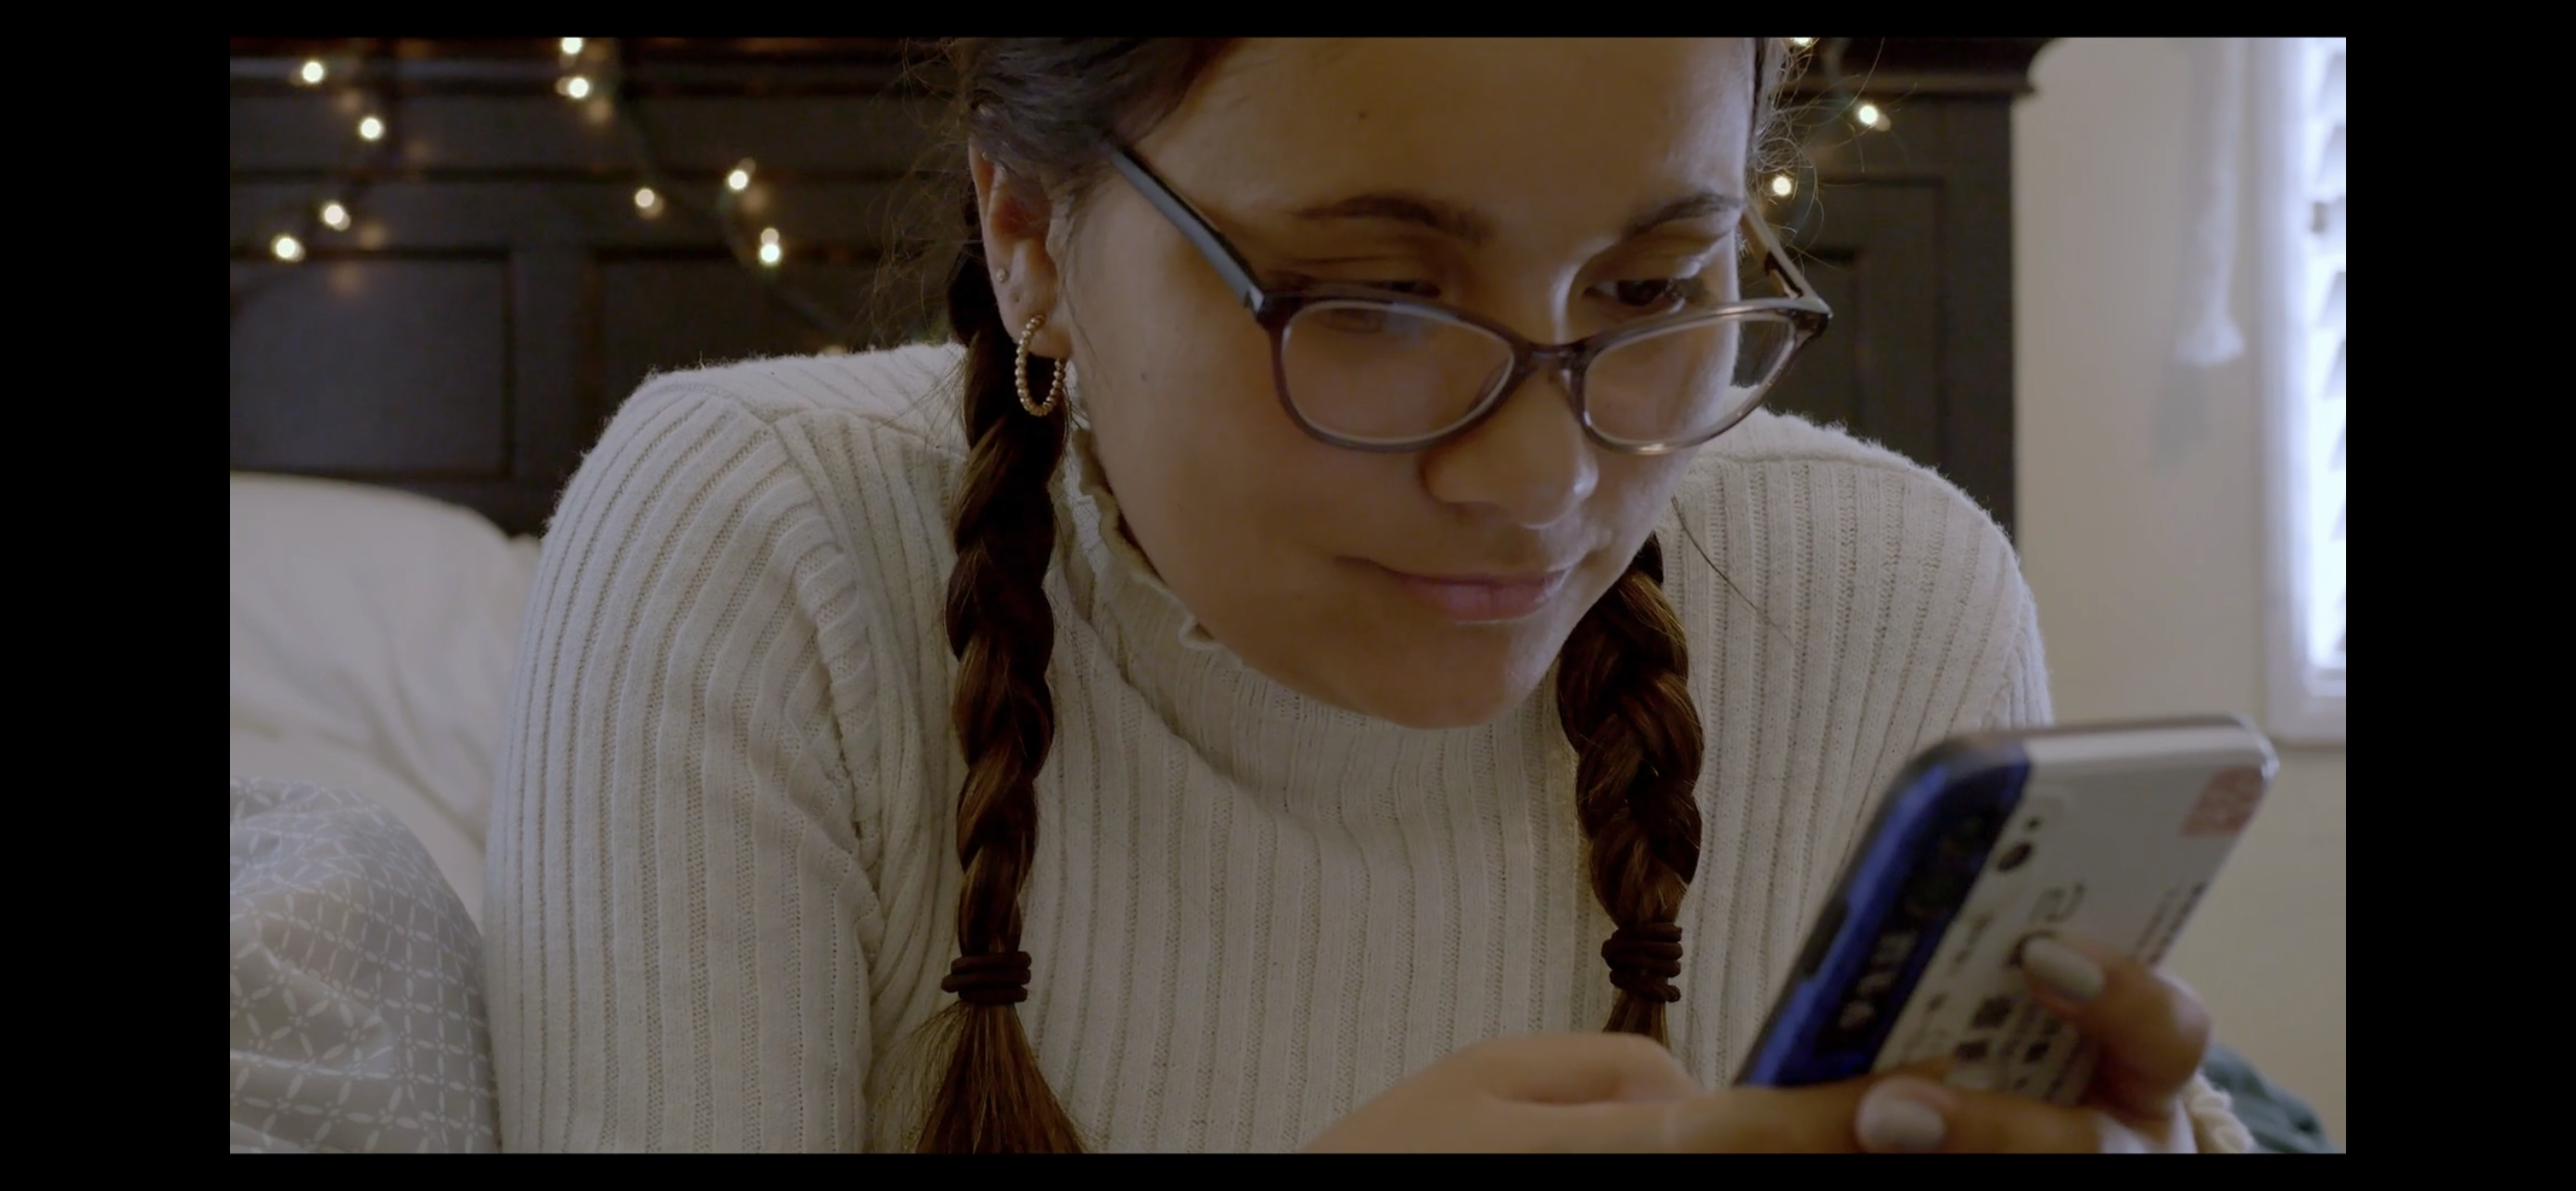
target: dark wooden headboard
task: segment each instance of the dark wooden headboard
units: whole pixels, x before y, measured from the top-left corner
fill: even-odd
[[[636,127],[556,90],[567,71],[553,42],[233,42],[231,94],[231,468],[326,475],[409,489],[476,508],[512,532],[534,532],[609,413],[649,372],[756,354],[803,353],[903,337],[919,310],[872,299],[888,232],[933,129],[934,104],[906,80],[899,44],[886,41],[759,43],[626,41],[591,47],[582,67],[603,100],[615,71]],[[743,158],[756,161],[739,228],[773,225],[792,235],[774,285],[740,261],[712,209]],[[657,163],[660,215],[647,218],[634,201],[644,160]],[[354,223],[344,232],[318,225],[312,206],[323,197],[344,197]],[[304,260],[276,260],[272,237],[290,228],[307,239]],[[325,82],[309,88],[291,79],[308,55],[325,62]],[[386,121],[385,138],[369,146],[354,131],[368,111]],[[795,294],[826,312],[819,320],[800,314]],[[649,138],[649,157],[638,155],[630,131]]]
[[[946,177],[916,181],[917,167],[960,168],[933,153],[938,112],[902,42],[887,39],[623,40],[591,44],[569,65],[552,39],[474,41],[233,39],[230,102],[230,455],[231,469],[329,476],[406,489],[478,509],[510,532],[538,532],[570,472],[616,406],[649,372],[753,355],[860,348],[934,333],[936,268],[887,269],[896,226],[947,231]],[[1893,118],[1889,131],[1812,139],[1809,176],[1776,212],[1838,317],[1774,399],[1937,465],[2012,526],[2012,402],[2009,114],[2041,39],[1854,39],[1842,54]],[[774,273],[743,263],[761,225],[781,228],[786,256]],[[730,199],[725,176],[745,158],[755,161],[752,189]],[[648,219],[635,203],[648,163],[663,209]],[[323,226],[317,204],[333,197],[347,205],[349,228]],[[284,263],[272,250],[281,231],[298,236],[304,258]],[[371,113],[384,122],[383,139],[364,143],[354,130]],[[562,93],[572,72],[596,82],[583,100]],[[318,86],[294,78],[307,57],[325,64]]]

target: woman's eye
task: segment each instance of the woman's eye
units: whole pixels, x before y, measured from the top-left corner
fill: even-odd
[[[1698,277],[1623,280],[1608,282],[1596,288],[1596,293],[1629,312],[1652,312],[1678,308],[1701,299],[1706,287]]]
[[[1356,288],[1378,291],[1393,296],[1435,300],[1440,296],[1440,287],[1434,282],[1418,280],[1376,280],[1361,278],[1341,278],[1321,279],[1297,273],[1280,273],[1271,280],[1272,288],[1299,289],[1322,285]]]

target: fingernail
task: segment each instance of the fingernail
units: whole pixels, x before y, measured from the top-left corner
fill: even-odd
[[[1921,1099],[1904,1091],[1904,1080],[1888,1080],[1866,1094],[1857,1113],[1856,1132],[1864,1148],[1881,1152],[1928,1152],[1938,1148],[1946,1133],[1946,1124],[1939,1112]]]
[[[2087,956],[2045,934],[2028,939],[2021,948],[2021,965],[2025,971],[2060,998],[2075,1004],[2085,1004],[2101,993],[2106,977],[2102,968]]]

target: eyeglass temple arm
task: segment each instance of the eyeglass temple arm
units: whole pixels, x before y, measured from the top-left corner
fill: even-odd
[[[1262,316],[1267,300],[1265,291],[1248,266],[1216,233],[1210,224],[1122,145],[1111,153],[1112,162],[1137,190],[1190,240],[1255,318]]]
[[[1764,267],[1777,274],[1795,296],[1823,307],[1823,301],[1780,245],[1774,231],[1749,204],[1743,214],[1743,222],[1763,254]]]

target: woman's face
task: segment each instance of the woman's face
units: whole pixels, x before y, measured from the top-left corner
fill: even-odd
[[[1070,221],[1015,241],[986,202],[989,259],[1022,264],[1002,297],[1014,322],[1048,312],[1037,352],[1071,356],[1105,471],[1138,548],[1211,634],[1255,668],[1309,697],[1412,727],[1455,727],[1491,721],[1532,692],[1581,616],[1625,570],[1690,461],[1688,452],[1645,459],[1602,451],[1585,438],[1558,377],[1538,374],[1470,434],[1418,454],[1370,454],[1324,445],[1293,425],[1274,393],[1271,342],[1191,244],[1114,171],[1106,171]],[[1699,194],[1743,198],[1755,77],[1749,41],[1528,41],[1294,41],[1246,43],[1221,59],[1135,149],[1275,286],[1291,278],[1382,284],[1470,308],[1541,344],[1574,341],[1618,320],[1617,284],[1731,270],[1736,217],[1731,209],[1635,231],[1638,217]],[[1447,214],[1438,228],[1405,216],[1407,210]]]

